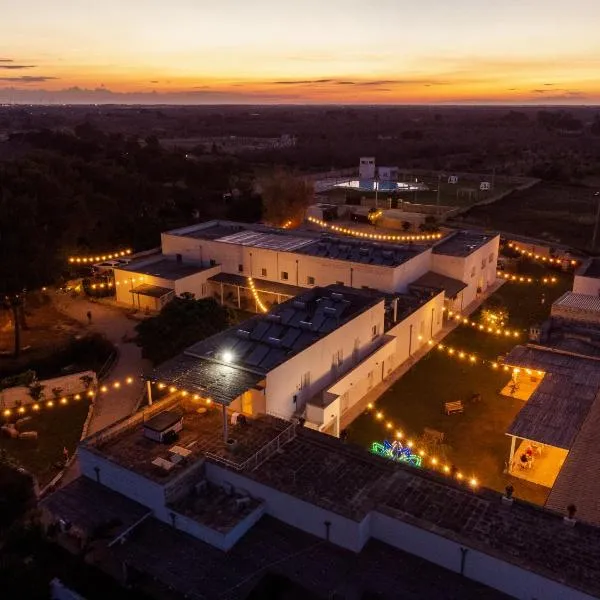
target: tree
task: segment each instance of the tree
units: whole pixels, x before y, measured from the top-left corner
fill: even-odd
[[[259,182],[262,197],[263,209],[263,219],[269,223],[279,226],[285,225],[289,220],[293,223],[299,223],[303,220],[306,209],[313,198],[314,192],[312,184],[301,177],[280,169],[262,178]]]
[[[137,337],[136,342],[142,349],[143,356],[149,359],[155,364],[168,360],[194,343],[222,331],[229,325],[232,319],[231,311],[225,307],[220,306],[214,299],[206,299],[196,300],[188,296],[175,298],[165,306],[157,316],[146,319],[136,326]]]
[[[28,387],[28,393],[34,402],[39,402],[42,398],[45,386],[41,384],[36,380],[31,383]]]

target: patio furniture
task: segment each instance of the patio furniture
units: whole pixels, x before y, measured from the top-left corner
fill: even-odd
[[[443,443],[445,435],[444,432],[437,431],[437,430],[425,427],[423,431],[423,441],[426,442],[428,441],[436,444],[439,443]]]
[[[461,413],[464,411],[464,407],[462,401],[458,400],[460,401],[448,402],[445,403],[445,411],[448,416],[455,413]]]

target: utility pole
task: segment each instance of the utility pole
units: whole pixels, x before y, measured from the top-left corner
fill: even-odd
[[[594,198],[596,198],[597,206],[596,218],[595,223],[592,242],[592,251],[596,249],[597,238],[600,221],[600,191],[598,191],[593,194]]]

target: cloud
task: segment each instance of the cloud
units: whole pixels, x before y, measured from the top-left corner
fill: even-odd
[[[19,70],[35,68],[37,66],[35,65],[25,65],[5,64],[0,64],[0,69],[9,70]]]
[[[301,80],[275,81],[271,83],[278,85],[308,85],[317,84],[332,83],[335,81],[331,79],[319,79],[315,80]]]
[[[17,77],[0,77],[0,82],[28,83],[42,83],[51,80],[57,79],[56,77],[46,76],[19,76]]]

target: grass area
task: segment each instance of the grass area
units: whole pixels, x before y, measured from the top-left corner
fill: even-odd
[[[491,205],[475,207],[462,217],[465,226],[471,224],[524,235],[532,235],[535,231],[535,237],[546,240],[550,243],[558,243],[567,244],[579,249],[588,249],[592,238],[598,198],[593,197],[598,188],[563,184],[540,183],[527,190],[517,191]]]
[[[56,405],[52,408],[44,408],[38,413],[32,415],[31,419],[17,427],[22,431],[38,431],[38,440],[20,439],[13,439],[5,437],[0,437],[0,449],[4,451],[14,460],[37,477],[40,487],[46,485],[59,471],[64,460],[63,449],[67,448],[69,455],[73,453],[80,439],[83,425],[87,416],[89,405],[87,400],[83,399],[79,401],[71,400],[67,406]]]
[[[509,482],[513,484],[516,496],[540,504],[544,503],[549,489],[506,476],[503,472],[510,451],[510,438],[504,433],[523,405],[523,401],[499,395],[500,390],[510,381],[507,373],[492,370],[489,365],[480,364],[470,365],[434,349],[378,399],[376,410],[382,411],[385,417],[380,423],[371,412],[363,413],[348,429],[348,439],[367,448],[374,441],[390,438],[383,424],[389,421],[408,438],[417,441],[426,426],[445,433],[444,445],[437,449],[439,459],[454,465],[467,476],[473,475],[486,487],[502,491]],[[527,330],[530,324],[539,323],[549,316],[551,303],[572,285],[572,276],[563,273],[558,282],[552,286],[505,283],[481,308],[500,304],[509,310],[508,328],[522,330],[521,343],[525,343]],[[460,326],[444,339],[444,344],[473,353],[484,359],[493,360],[509,351],[515,344],[514,339],[500,338],[466,326]],[[446,416],[443,403],[462,399],[465,406],[464,413]],[[519,267],[521,273],[533,276],[547,275],[542,267],[523,262]],[[481,400],[474,403],[470,400],[474,394],[481,394]],[[478,313],[471,319],[478,321]]]

